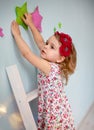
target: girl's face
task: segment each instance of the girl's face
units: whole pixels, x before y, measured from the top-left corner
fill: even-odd
[[[60,56],[59,49],[59,48],[61,45],[58,41],[54,35],[52,36],[48,39],[46,43],[41,50],[41,56],[42,58],[51,62],[57,62],[57,63],[61,62],[62,56]]]

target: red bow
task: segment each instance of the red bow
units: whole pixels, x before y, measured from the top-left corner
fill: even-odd
[[[72,47],[72,39],[69,35],[64,33],[59,33],[58,31],[54,33],[56,34],[54,35],[58,35],[59,36],[59,40],[62,44],[59,49],[60,54],[61,56],[65,56],[66,57],[70,55]]]

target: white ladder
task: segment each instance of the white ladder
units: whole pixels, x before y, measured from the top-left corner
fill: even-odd
[[[37,130],[37,126],[33,117],[33,115],[30,107],[29,102],[35,99],[36,97],[37,99],[38,93],[37,91],[39,90],[36,89],[31,92],[27,94],[26,93],[24,89],[23,83],[22,83],[20,75],[18,70],[17,65],[13,65],[6,68],[6,69],[9,80],[14,94],[19,110],[24,124],[26,130]]]

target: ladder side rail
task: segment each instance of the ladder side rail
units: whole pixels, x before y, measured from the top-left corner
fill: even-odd
[[[16,65],[13,65],[6,68],[6,69],[9,80],[14,94],[19,110],[23,121],[24,125],[26,129],[27,130],[37,130],[37,127],[34,119],[33,116],[29,103],[27,99],[27,94],[25,92],[23,84],[19,73],[18,69]]]

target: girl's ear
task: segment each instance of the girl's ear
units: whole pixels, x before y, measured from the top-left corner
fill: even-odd
[[[65,59],[65,57],[64,56],[60,56],[60,57],[57,61],[57,63],[60,63],[64,61]]]

